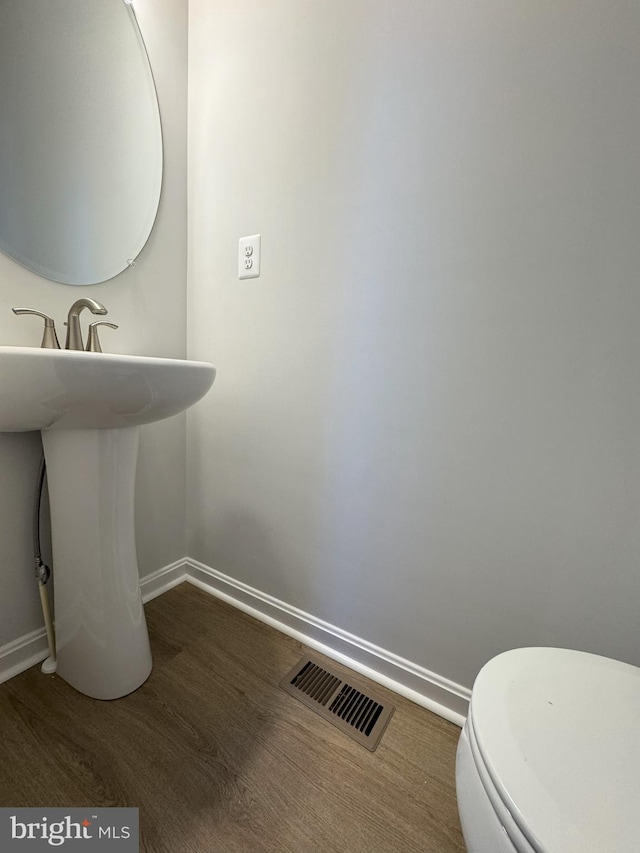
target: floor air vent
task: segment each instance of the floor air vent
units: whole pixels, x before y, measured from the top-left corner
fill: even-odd
[[[280,682],[280,687],[373,752],[376,748],[394,710],[393,706],[386,705],[371,695],[367,689],[352,679],[348,682],[308,656],[304,656],[296,665]]]

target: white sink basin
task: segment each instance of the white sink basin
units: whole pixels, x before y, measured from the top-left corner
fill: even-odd
[[[55,625],[58,674],[82,693],[100,699],[116,699],[138,688],[151,673],[152,661],[140,591],[135,541],[134,516],[135,475],[140,426],[181,412],[198,401],[211,388],[216,370],[208,363],[158,358],[5,346],[0,348],[0,431],[41,431],[46,461],[51,514],[55,600]]]
[[[0,431],[24,431],[54,429],[101,429],[143,425],[175,415],[197,402],[211,388],[216,371],[209,363],[172,359],[21,347],[0,346]]]

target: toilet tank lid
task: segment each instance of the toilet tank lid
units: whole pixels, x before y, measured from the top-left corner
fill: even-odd
[[[497,792],[534,848],[542,853],[634,853],[640,849],[640,668],[589,653],[553,648],[524,648],[506,652],[491,660],[480,672],[473,687],[470,715],[480,756]]]

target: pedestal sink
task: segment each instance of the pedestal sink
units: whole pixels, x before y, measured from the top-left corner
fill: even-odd
[[[139,582],[134,533],[134,492],[139,426],[177,414],[195,403],[211,388],[216,370],[208,363],[172,359],[0,346],[0,431],[41,431],[47,467],[50,500],[55,581],[55,602],[58,674],[79,691],[98,699],[114,699],[132,692],[145,681],[151,670],[152,662]]]

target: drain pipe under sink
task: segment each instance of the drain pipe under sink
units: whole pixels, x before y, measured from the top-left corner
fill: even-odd
[[[46,471],[46,466],[44,454],[42,454],[39,468],[34,502],[33,521],[33,533],[35,572],[39,590],[41,604],[47,636],[49,655],[42,664],[41,671],[46,674],[51,674],[55,672],[57,667],[55,636],[47,587],[47,583],[51,575],[51,569],[43,563],[41,554],[40,531],[40,520],[42,496]]]

